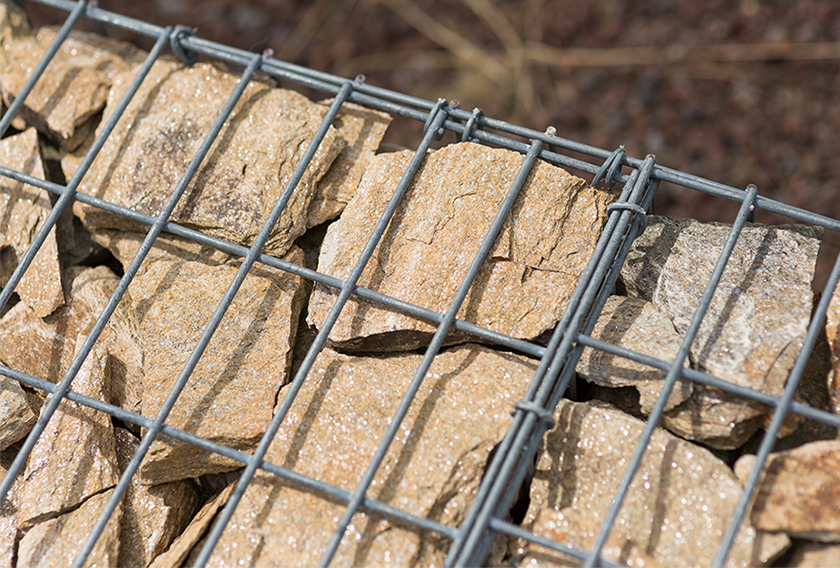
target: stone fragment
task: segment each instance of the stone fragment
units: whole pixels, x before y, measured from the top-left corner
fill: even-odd
[[[769,227],[749,223],[744,227],[690,352],[691,366],[728,381],[774,395],[780,395],[804,339],[812,308],[811,282],[820,242],[821,229],[794,225]],[[687,330],[730,229],[727,225],[651,216],[647,230],[634,243],[621,273],[628,295],[645,299],[670,318],[680,335]],[[663,425],[679,435],[720,449],[732,449],[741,445],[765,423],[769,410],[765,406],[695,384],[693,395],[682,405],[663,415]]]
[[[43,519],[54,517],[74,508],[92,496],[116,485],[120,475],[117,469],[114,436],[110,416],[104,413],[65,399],[60,404],[36,443],[29,457],[23,478],[24,484],[21,493],[21,501],[17,515],[21,524],[27,528]],[[72,383],[72,389],[76,392],[103,401],[108,399],[107,352],[101,345],[96,344]],[[77,343],[82,344],[83,336]]]
[[[133,45],[94,34],[75,31],[65,41],[38,81],[19,112],[19,116],[59,146],[71,151],[78,147],[96,126],[96,115],[102,111],[108,97],[109,89],[115,75],[142,61],[143,55]],[[4,37],[0,58],[0,89],[7,106],[12,103],[55,38],[57,30],[53,28],[42,28],[36,32],[15,34],[13,38]]]
[[[682,342],[682,336],[677,333],[671,321],[649,303],[636,298],[611,296],[607,301],[593,330],[591,336],[627,349],[666,361],[673,361]],[[650,413],[659,396],[666,372],[591,348],[585,348],[575,369],[584,379],[602,386],[611,387],[634,386],[639,392],[639,403],[642,411],[646,416]],[[665,410],[670,410],[680,405],[692,395],[692,382],[679,380],[666,403]]]
[[[59,566],[70,566],[74,562],[93,526],[99,517],[111,495],[113,489],[91,496],[78,508],[57,517],[38,523],[27,532],[20,542],[18,552],[18,566],[53,568]],[[120,523],[123,504],[119,504],[106,525],[84,566],[89,567],[110,567],[119,568],[123,566],[118,560]]]
[[[750,520],[755,527],[768,531],[784,531],[793,537],[824,542],[840,542],[840,440],[814,442],[794,449],[770,454],[765,466],[753,499]],[[755,455],[746,453],[736,462],[735,471],[742,483],[746,482],[755,463]]]
[[[31,32],[31,28],[29,24],[26,12],[18,5],[14,1],[4,0],[0,3],[0,40],[4,45],[12,40],[16,36],[25,35]]]
[[[346,146],[336,158],[324,176],[318,183],[307,213],[307,229],[338,217],[353,196],[365,170],[368,161],[375,153],[392,119],[389,114],[345,102],[334,123],[340,137],[346,142]],[[329,108],[332,100],[319,103]]]
[[[188,481],[179,481],[153,486],[142,485],[134,475],[123,500],[123,513],[120,531],[119,565],[126,567],[146,567],[171,544],[175,538],[179,536],[200,506],[199,497],[192,483]],[[139,445],[139,440],[126,430],[121,428],[114,428],[119,469],[124,471]]]
[[[197,554],[196,549],[200,550],[199,543],[203,542],[207,532],[210,530],[218,512],[222,509],[227,502],[234,488],[235,482],[223,490],[203,506],[188,526],[164,553],[160,555],[151,563],[150,568],[179,568],[183,566],[188,566],[194,563],[189,561],[190,554]]]
[[[612,562],[625,562],[624,554],[631,550],[640,551],[666,566],[706,566],[711,565],[742,492],[742,487],[727,465],[707,450],[658,429],[654,433],[610,534],[603,555]],[[554,414],[558,425],[547,434],[544,449],[538,460],[531,488],[531,504],[522,526],[536,534],[579,550],[588,551],[610,506],[645,424],[609,406],[597,403],[576,403],[562,399]],[[747,522],[736,535],[726,566],[752,566],[768,564],[788,547],[789,540],[786,536],[759,532]]]
[[[19,497],[22,478],[18,475],[6,497],[0,504],[0,568],[14,568],[14,561],[19,538],[18,523],[15,513],[19,504]],[[0,453],[0,479],[4,478],[8,472],[8,468],[15,456],[16,452],[11,450],[7,450]]]
[[[783,565],[792,568],[825,568],[831,566],[840,566],[840,545],[836,544],[829,544],[801,541],[795,544],[791,553],[785,556]]]
[[[523,397],[537,363],[513,355],[496,353],[486,348],[469,344],[438,354],[366,495],[416,515],[457,527],[469,509],[492,451],[510,425],[512,405]],[[350,491],[355,490],[423,356],[416,354],[382,357],[350,357],[325,350],[320,354],[268,452],[266,460]],[[250,485],[230,522],[237,530],[226,530],[216,548],[208,566],[228,566],[241,562],[250,566],[266,566],[280,558],[290,565],[307,566],[316,565],[345,507],[316,493],[301,490],[269,474],[260,471]],[[331,566],[366,565],[441,565],[450,543],[447,539],[414,530],[371,514],[359,513],[353,520]]]
[[[830,350],[830,358],[832,369],[828,380],[830,398],[835,413],[840,413],[840,287],[834,291],[826,315],[826,334]]]
[[[243,451],[253,451],[270,421],[278,389],[287,382],[294,337],[306,292],[301,278],[257,265],[249,273],[180,395],[167,420],[167,424]],[[238,266],[193,260],[179,256],[177,248],[162,248],[152,253],[134,279],[128,291],[143,353],[143,390],[142,415],[155,418],[236,273]],[[140,469],[141,480],[147,484],[155,484],[238,468],[240,463],[182,442],[162,437],[154,442]],[[284,258],[301,264],[303,254],[296,247]],[[127,251],[132,245],[124,243],[121,247]]]
[[[8,446],[26,436],[37,419],[20,384],[16,380],[0,375],[0,425],[0,450],[5,450]]]
[[[520,153],[462,142],[429,153],[358,283],[363,286],[442,313],[447,309],[524,158]],[[513,208],[513,222],[507,221],[457,317],[498,332],[530,339],[551,328],[559,320],[599,236],[611,194],[588,187],[584,181],[546,163],[538,161]],[[379,155],[370,160],[357,193],[337,222],[330,226],[322,247],[318,270],[345,279],[352,269],[413,155],[409,151]],[[415,348],[427,342],[436,328],[427,323],[351,297],[331,333],[331,342],[342,349],[393,351]],[[338,293],[317,284],[309,308],[309,323],[320,328]]]
[[[292,175],[323,118],[326,110],[298,93],[273,87],[266,80],[251,81],[169,220],[245,246],[252,243]],[[80,185],[80,191],[149,215],[158,215],[197,151],[240,78],[221,67],[204,63],[187,67],[172,61],[157,61]],[[272,231],[263,252],[282,255],[306,229],[306,213],[317,182],[327,170],[344,143],[331,127]],[[77,202],[75,211],[89,230],[130,228],[126,219]],[[134,77],[135,70],[116,76],[102,121],[106,121]]]
[[[13,368],[24,371],[36,377],[56,383],[62,379],[81,345],[77,340],[86,338],[120,280],[108,267],[100,266],[95,268],[73,267],[67,271],[66,278],[68,305],[62,307],[43,320],[30,308],[21,302],[14,306],[0,321],[0,361]],[[142,394],[142,353],[138,344],[134,321],[126,309],[126,302],[120,302],[97,343],[107,347],[110,388],[107,401],[130,411],[138,411]]]
[[[5,259],[0,270],[0,284],[5,285],[18,262],[29,248],[34,238],[43,225],[52,207],[49,196],[46,191],[0,176],[0,249],[9,247],[14,254],[13,258]],[[15,290],[22,301],[34,309],[39,317],[47,316],[64,303],[55,231],[53,227]],[[33,128],[22,133],[0,140],[0,159],[4,166],[44,180],[44,169],[39,155],[37,135]]]

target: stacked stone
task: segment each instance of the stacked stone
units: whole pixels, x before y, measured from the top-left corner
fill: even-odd
[[[609,560],[635,566],[708,565],[713,560],[752,467],[756,442],[773,409],[682,379],[670,396],[602,554]],[[539,362],[453,331],[431,366],[366,495],[417,516],[457,528],[472,505],[484,473]],[[434,325],[355,297],[346,304],[271,445],[265,460],[351,492],[357,488],[436,330]],[[260,264],[250,271],[165,423],[243,452],[253,452],[289,388],[292,376],[337,298],[336,290]],[[516,506],[525,512],[510,519],[538,535],[584,551],[591,546],[661,390],[665,372],[587,347],[575,369],[586,385],[581,401],[562,400]],[[72,390],[153,420],[239,267],[240,258],[165,233],[156,242],[77,375]],[[557,325],[600,236],[614,192],[594,188],[557,167],[538,161],[457,316],[488,330],[537,342]],[[459,142],[428,153],[360,278],[359,285],[438,312],[446,311],[521,164],[520,153]],[[814,301],[811,284],[822,233],[812,227],[746,225],[686,362],[687,366],[771,395],[780,395],[806,333]],[[0,511],[0,566],[53,566],[71,563],[139,444],[143,429],[65,399],[44,430]],[[0,363],[54,383],[61,380],[144,239],[143,227],[77,202],[47,239],[0,321]],[[337,278],[348,277],[413,154],[377,151],[391,117],[346,103],[333,124],[265,245],[264,252]],[[250,83],[170,220],[249,247],[329,108],[258,77]],[[157,61],[78,190],[149,215],[157,215],[239,78],[221,65]],[[161,435],[155,440],[88,560],[104,566],[179,566],[191,564],[238,477],[242,463]],[[763,472],[748,515],[735,539],[727,566],[768,565],[780,558],[794,566],[834,565],[840,559],[837,484],[840,444],[830,427],[791,417]],[[74,31],[0,145],[2,165],[62,184],[74,174],[93,139],[121,99],[145,54],[126,44]],[[597,321],[591,336],[669,362],[675,357],[730,228],[725,225],[652,217],[622,268],[620,282]],[[345,504],[258,471],[211,556],[211,565],[315,564],[332,535]],[[336,553],[335,565],[439,565],[450,541],[364,510],[355,515]],[[4,284],[51,209],[46,192],[5,178],[0,179],[0,281]],[[9,105],[56,34],[53,29],[31,30],[17,9],[1,4],[0,93]],[[803,403],[837,413],[839,293],[831,303],[825,331],[796,395]],[[43,394],[4,376],[0,383],[0,474],[5,474],[21,439],[29,433],[46,400]],[[571,559],[523,541],[499,538],[490,561],[507,566],[575,565]]]

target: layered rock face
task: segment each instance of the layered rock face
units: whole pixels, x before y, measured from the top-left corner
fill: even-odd
[[[242,470],[285,398],[299,387],[264,459],[289,474],[285,477],[259,469],[209,559],[212,566],[316,565],[379,448],[383,457],[363,495],[410,517],[400,520],[362,505],[343,535],[332,565],[439,566],[452,543],[447,535],[417,527],[410,518],[453,531],[461,525],[540,362],[464,332],[451,332],[410,400],[407,394],[436,327],[429,322],[352,295],[302,382],[291,384],[338,296],[336,289],[257,262],[231,298],[227,293],[243,260],[213,246],[164,233],[145,251],[146,226],[76,201],[59,219],[0,317],[0,470],[3,476],[52,395],[18,380],[17,371],[54,384],[63,379],[115,293],[123,294],[71,384],[74,392],[131,414],[112,415],[68,399],[60,401],[0,509],[0,567],[71,565],[176,384],[183,383],[164,424],[228,448],[226,456],[162,434],[153,440],[88,559],[87,566],[192,566]],[[391,116],[347,102],[341,109],[289,199],[263,250],[289,267],[305,267],[344,281],[367,246],[373,251],[357,285],[441,314],[450,304],[524,160],[521,153],[469,143],[452,143],[427,152],[379,243],[368,241],[414,154],[379,149]],[[754,465],[757,440],[774,409],[682,377],[671,392],[604,547],[604,560],[632,566],[709,565],[714,559]],[[666,370],[587,346],[575,362],[578,398],[561,401],[506,521],[583,553],[591,547],[660,395]],[[556,166],[537,161],[456,316],[487,330],[539,344],[558,324],[598,243],[617,192],[596,188]],[[773,397],[782,393],[805,338],[815,300],[811,286],[822,230],[798,225],[769,226],[746,225],[683,365]],[[249,247],[291,178],[333,101],[313,102],[258,75],[248,86],[169,220],[216,238]],[[158,61],[79,186],[79,191],[151,216],[158,215],[236,84],[239,76],[222,65],[201,62],[189,67],[166,57]],[[725,565],[836,565],[840,532],[836,490],[840,442],[831,426],[790,414],[767,462]],[[727,225],[653,216],[633,244],[617,285],[595,317],[591,337],[669,365],[674,361],[730,229]],[[0,143],[1,165],[61,184],[70,180],[147,55],[133,46],[84,33],[72,33]],[[42,189],[0,178],[0,283],[6,284],[55,202]],[[17,7],[0,3],[0,95],[10,105],[55,35],[55,29],[31,30]],[[825,326],[796,394],[798,401],[835,415],[838,410],[840,292],[833,293]],[[576,566],[577,560],[529,541],[497,534],[488,563],[506,566]],[[230,303],[188,378],[184,371],[219,305]],[[146,257],[123,293],[120,278],[142,249]]]

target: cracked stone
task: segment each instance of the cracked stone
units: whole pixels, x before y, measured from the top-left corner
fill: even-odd
[[[270,421],[278,390],[287,382],[294,338],[305,293],[301,278],[258,265],[251,270],[222,320],[166,421],[167,425],[186,430],[204,438],[244,451],[253,451]],[[143,350],[143,388],[142,415],[153,419],[160,409],[237,271],[238,261],[223,265],[213,260],[200,261],[191,246],[181,247],[183,240],[173,238],[161,240],[155,245],[130,286],[127,294],[132,315],[137,324],[138,341]],[[146,484],[156,484],[239,468],[241,463],[176,440],[162,437],[153,443],[140,469],[141,481]],[[103,241],[121,258],[130,259],[143,236],[124,232]],[[294,247],[285,257],[289,262],[302,263],[302,251]]]
[[[600,339],[630,350],[666,361],[673,361],[682,343],[682,336],[676,332],[671,321],[648,302],[630,297],[611,296],[607,300],[603,310],[591,334],[593,338]],[[633,386],[638,390],[641,410],[646,416],[650,413],[659,396],[666,372],[588,347],[583,352],[575,370],[586,380],[607,387]],[[669,398],[665,409],[670,410],[680,405],[690,397],[693,390],[691,382],[679,380]]]
[[[170,220],[226,240],[250,246],[291,177],[322,120],[326,110],[294,91],[275,88],[265,80],[251,81],[178,204]],[[186,68],[178,62],[157,61],[80,185],[80,191],[152,216],[159,214],[240,79],[220,65],[201,63]],[[344,142],[331,126],[271,233],[263,251],[281,256],[306,229],[305,216],[318,180],[325,174]],[[77,202],[74,209],[88,230],[130,228],[126,219]],[[127,89],[136,70],[116,76],[103,117],[104,124]]]
[[[742,492],[742,486],[729,467],[709,451],[658,428],[654,432],[602,553],[605,558],[614,562],[627,562],[627,551],[637,550],[635,565],[645,565],[645,555],[666,566],[689,565],[710,566]],[[645,426],[643,422],[601,403],[577,403],[562,399],[554,414],[558,425],[547,434],[531,486],[531,503],[522,527],[567,546],[587,552],[593,543]],[[725,566],[755,566],[769,564],[789,546],[789,540],[785,535],[764,533],[745,522],[736,537]],[[551,553],[541,559],[537,556],[536,565],[553,565]]]
[[[74,31],[64,42],[27,98],[18,115],[52,141],[66,150],[74,150],[91,134],[96,125],[96,117],[104,108],[110,87],[115,75],[143,61],[143,54],[130,44],[89,33]],[[56,37],[57,29],[44,27],[35,32],[14,34],[3,38],[3,48],[0,52],[0,87],[5,104],[10,105],[22,89],[31,74]]]
[[[821,229],[796,225],[770,227],[747,223],[741,234],[690,352],[690,361],[694,367],[731,382],[773,395],[780,395],[806,334],[812,307],[811,283],[820,243]],[[649,301],[670,319],[680,335],[686,332],[731,227],[723,224],[651,217],[647,230],[634,242],[621,273],[628,295]],[[693,395],[680,406],[663,415],[662,424],[678,435],[721,449],[731,449],[740,446],[766,422],[770,410],[762,405],[700,385],[695,385]]]
[[[360,279],[360,285],[441,313],[447,309],[524,158],[516,152],[460,142],[429,153]],[[586,186],[585,182],[548,163],[537,162],[512,210],[516,222],[507,221],[457,317],[498,332],[531,340],[557,323],[593,250],[605,218],[606,206],[613,200],[612,194]],[[355,196],[338,221],[329,227],[322,247],[318,270],[344,280],[350,273],[374,227],[410,161],[410,151],[377,155],[370,160]],[[408,350],[426,344],[436,328],[423,321],[351,297],[329,336],[333,345],[344,350],[387,351]],[[308,323],[320,328],[338,293],[317,284],[309,308]],[[454,334],[449,342],[464,341]]]
[[[18,517],[23,526],[30,526],[74,508],[96,494],[116,485],[120,475],[116,468],[115,443],[110,415],[64,399],[60,404],[30,453],[23,479]],[[108,400],[108,358],[106,349],[96,343],[70,386],[73,391],[104,402]],[[76,343],[83,341],[82,336]]]
[[[307,213],[306,226],[310,228],[338,217],[355,194],[357,188],[368,162],[377,150],[391,120],[390,115],[350,103],[344,103],[333,125],[346,144],[323,177],[318,183]],[[328,108],[332,99],[318,103]]]
[[[182,532],[200,506],[198,494],[190,481],[179,481],[152,486],[142,485],[136,475],[133,477],[123,500],[123,513],[120,531],[119,565],[127,567],[146,567],[171,544]],[[121,472],[124,471],[139,445],[139,440],[126,430],[121,428],[115,428],[114,432],[116,441],[117,458]]]
[[[813,442],[794,449],[770,454],[763,470],[753,501],[750,520],[755,527],[768,531],[782,531],[796,538],[836,543],[840,542],[840,472],[840,441],[831,440]],[[744,484],[755,464],[755,455],[746,453],[736,462],[735,472]]]
[[[0,423],[2,427],[0,431],[0,450],[4,450],[10,445],[27,435],[37,419],[20,384],[16,380],[3,376],[0,379]]]
[[[523,398],[537,362],[468,344],[443,352],[437,356],[366,495],[416,515],[451,526],[459,524],[470,507],[490,454],[509,426],[514,402]],[[326,350],[319,355],[268,452],[266,460],[350,491],[355,489],[374,454],[400,400],[423,356],[416,354],[382,357],[351,357]],[[244,559],[253,566],[269,565],[279,557],[291,565],[313,565],[318,561],[345,507],[312,492],[298,489],[271,475],[261,471],[247,489],[231,521],[239,530],[225,532],[210,561],[211,566],[228,565]],[[442,563],[450,541],[361,512],[353,520],[332,565],[432,565]]]
[[[15,305],[0,321],[0,358],[6,365],[57,384],[67,371],[81,344],[86,338],[120,280],[108,267],[101,266],[95,268],[73,267],[65,271],[68,303],[46,318],[39,318],[36,313],[22,302]],[[126,310],[125,303],[121,301],[96,344],[107,347],[110,388],[106,401],[131,411],[138,411],[142,394],[142,353],[137,342],[137,334],[133,319]]]
[[[29,248],[34,238],[43,225],[52,207],[48,192],[2,176],[0,183],[0,251],[8,246],[14,258],[5,258],[0,266],[0,284],[5,285],[19,261]],[[22,301],[34,309],[39,317],[45,317],[64,304],[55,227],[53,227],[15,290]],[[0,140],[0,157],[4,166],[30,175],[44,180],[44,169],[39,153],[37,135],[34,129],[28,129],[23,133]]]

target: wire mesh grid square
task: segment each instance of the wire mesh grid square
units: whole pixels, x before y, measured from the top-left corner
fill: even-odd
[[[5,498],[48,422],[65,398],[145,429],[142,442],[77,556],[74,565],[84,565],[154,439],[165,435],[240,462],[245,468],[194,562],[204,566],[258,470],[268,472],[305,491],[342,505],[343,512],[319,562],[329,565],[353,519],[362,512],[437,535],[447,541],[447,566],[482,565],[497,534],[520,539],[553,554],[587,565],[612,565],[600,555],[664,410],[668,395],[680,379],[718,389],[775,409],[757,451],[755,463],[713,563],[723,566],[785,419],[791,412],[836,428],[840,425],[837,415],[794,401],[796,388],[820,333],[840,272],[836,263],[813,314],[806,338],[781,396],[772,396],[684,366],[687,354],[740,234],[758,208],[833,231],[840,230],[840,222],[757,195],[754,185],[742,190],[660,166],[651,155],[642,160],[626,156],[622,147],[611,152],[560,138],[552,129],[540,133],[460,109],[455,102],[428,101],[368,85],[362,76],[349,80],[278,61],[268,53],[259,55],[203,40],[185,27],[164,28],[108,12],[89,4],[58,0],[38,1],[69,13],[50,50],[31,75],[30,80],[0,120],[0,132],[6,132],[28,94],[75,23],[82,18],[131,30],[157,40],[125,96],[99,135],[75,175],[64,185],[47,182],[1,165],[1,174],[58,195],[46,222],[0,295],[0,306],[6,305],[59,215],[76,200],[149,227],[143,243],[61,382],[54,384],[30,374],[30,370],[0,366],[0,373],[51,395],[0,485],[0,494]],[[457,527],[418,516],[370,496],[370,484],[449,331],[456,331],[539,361],[525,397],[512,405],[512,424],[495,450],[469,509]],[[434,324],[437,329],[358,487],[352,492],[263,459],[269,446],[299,392],[344,304],[352,295]],[[337,290],[335,305],[278,404],[273,420],[252,456],[168,425],[165,421],[247,274],[260,263]],[[531,532],[506,518],[547,431],[552,426],[555,406],[575,388],[575,366],[584,346],[667,373],[659,395],[592,546],[585,551]],[[505,220],[519,190],[537,159],[593,176],[593,182],[624,186],[612,205],[595,249],[559,323],[545,344],[521,340],[456,319],[457,312]],[[157,416],[151,419],[73,391],[73,381],[158,236],[164,231],[242,258],[240,267]],[[357,285],[357,281],[428,149],[437,138],[453,137],[521,152],[523,164],[448,310],[442,314]],[[260,252],[265,241],[342,106],[350,102],[424,123],[424,135],[349,278],[342,280]],[[168,218],[205,157],[250,79],[259,71],[288,84],[302,85],[333,97],[332,105],[251,249],[169,222]],[[598,339],[590,334],[636,237],[643,232],[658,186],[663,181],[742,204],[676,358],[663,361]],[[156,218],[75,191],[154,62],[167,48],[188,64],[199,54],[242,68],[241,78],[200,148]]]

